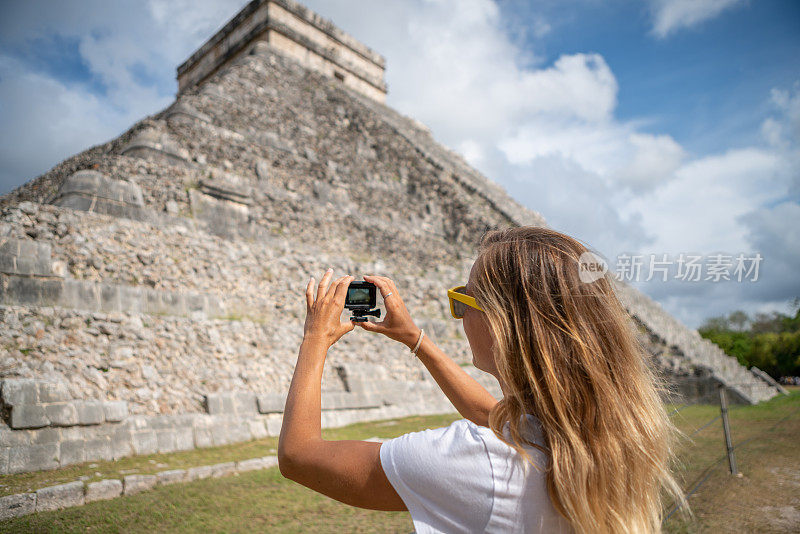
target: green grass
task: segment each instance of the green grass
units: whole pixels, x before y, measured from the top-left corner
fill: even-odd
[[[121,478],[127,474],[151,474],[170,469],[183,469],[196,466],[235,461],[276,454],[278,437],[270,437],[263,439],[217,447],[198,449],[166,454],[155,454],[129,457],[114,461],[95,461],[53,470],[0,476],[0,496],[32,491],[44,487],[74,481],[83,476],[88,477],[87,482],[110,478]],[[340,428],[322,429],[323,438],[328,440],[363,439],[374,437],[389,438],[425,428],[444,427],[461,416],[454,415],[414,416],[396,420],[359,423]]]
[[[195,532],[298,532],[411,532],[414,528],[407,512],[376,512],[351,507],[312,492],[301,486],[283,478],[276,468],[219,479],[208,479],[191,483],[160,487],[142,494],[55,512],[42,513],[23,517],[3,526],[10,532]]]
[[[756,406],[733,407],[730,413],[731,431],[737,467],[742,476],[736,477],[729,474],[728,464],[721,421],[717,421],[682,444],[680,458],[683,466],[677,470],[682,486],[688,491],[695,487],[704,477],[709,476],[688,500],[695,517],[683,518],[676,514],[666,523],[664,531],[674,533],[726,532],[798,532],[800,505],[800,423],[800,390],[796,388],[789,396],[780,396]],[[693,406],[683,410],[674,417],[678,426],[688,435],[720,412],[717,406]]]
[[[0,531],[19,532],[149,532],[251,532],[411,532],[414,528],[408,513],[369,511],[347,506],[283,478],[277,468],[226,477],[161,487],[147,493],[55,512],[33,514],[0,525]],[[797,525],[783,519],[780,511],[795,510],[799,507],[800,463],[800,388],[790,394],[757,406],[733,407],[730,416],[738,466],[743,475],[740,479],[729,475],[719,420],[681,444],[678,476],[684,488],[690,488],[708,473],[708,479],[689,500],[695,516],[689,519],[673,516],[664,528],[669,533],[730,532],[791,532]],[[6,494],[73,480],[82,475],[103,478],[120,477],[122,472],[146,473],[273,454],[278,438],[269,438],[241,444],[172,454],[129,458],[114,462],[99,462],[53,471],[0,477]],[[364,439],[374,436],[389,438],[417,430],[444,426],[461,417],[452,414],[439,416],[417,416],[395,420],[354,424],[343,428],[323,430],[324,439]],[[678,427],[688,435],[720,412],[713,404],[687,407],[673,417]]]
[[[202,531],[225,532],[276,531],[285,532],[411,532],[414,527],[407,512],[386,513],[354,508],[309,490],[283,477],[276,468],[218,478],[160,487],[145,493],[58,511],[33,514],[0,524],[0,532],[193,532]],[[13,494],[76,480],[79,476],[89,476],[88,482],[105,478],[120,478],[126,474],[147,474],[165,470],[218,463],[275,454],[277,436],[233,445],[174,453],[132,457],[113,462],[93,462],[52,471],[0,476],[2,495]],[[365,439],[372,437],[390,438],[414,431],[445,426],[461,417],[457,414],[416,416],[394,420],[359,423],[340,428],[323,429],[323,438],[330,440]]]

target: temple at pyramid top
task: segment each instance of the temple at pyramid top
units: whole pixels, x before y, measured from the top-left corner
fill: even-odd
[[[293,0],[254,0],[248,4],[177,68],[178,89],[179,93],[203,82],[221,68],[247,52],[256,41],[264,41],[300,62],[304,66],[328,76],[359,92],[380,102],[385,102],[387,87],[384,80],[385,58],[337,27],[331,22]]]

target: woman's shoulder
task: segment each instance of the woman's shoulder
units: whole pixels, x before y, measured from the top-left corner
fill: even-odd
[[[423,486],[427,484],[437,487],[443,483],[450,483],[454,479],[467,477],[485,484],[491,484],[492,472],[489,452],[480,429],[471,422],[463,419],[452,422],[448,426],[408,433],[383,442],[380,451],[381,462],[388,477],[393,483],[397,480],[411,478],[412,484]],[[488,485],[484,490],[489,490]]]
[[[395,440],[417,445],[429,444],[441,450],[456,448],[463,449],[480,446],[485,447],[484,442],[485,436],[483,430],[490,430],[479,426],[467,419],[460,419],[454,421],[447,426],[407,433],[391,440]]]
[[[515,450],[510,444],[513,440],[510,431],[510,425],[507,420],[502,426],[501,433],[504,439],[501,439],[490,427],[478,425],[471,421],[463,420],[462,424],[467,428],[471,434],[480,438],[484,444],[488,452],[493,452],[497,454],[505,454]],[[519,431],[526,441],[520,444],[528,451],[538,455],[541,450],[540,447],[546,447],[541,423],[538,418],[530,414],[522,414],[520,421]],[[530,444],[536,444],[536,446]]]
[[[470,456],[478,453],[505,452],[510,446],[498,437],[491,428],[477,424],[468,419],[459,419],[443,427],[407,433],[387,441],[387,447],[397,451],[406,450],[411,451],[424,449],[434,454],[438,453],[451,458],[460,455]],[[543,444],[541,426],[538,419],[529,414],[525,414],[525,421],[519,429],[527,439],[538,444]],[[510,435],[507,422],[503,428],[503,433],[510,442]]]
[[[527,437],[536,438],[537,442],[543,437],[542,426],[540,420],[532,414],[525,413],[520,416],[520,424],[519,428],[521,433]],[[482,436],[489,434],[496,437],[496,435],[490,427],[479,425],[467,419],[463,419],[455,422],[462,424],[473,432],[479,433]],[[509,423],[507,420],[502,427],[502,434],[507,435],[509,431]]]

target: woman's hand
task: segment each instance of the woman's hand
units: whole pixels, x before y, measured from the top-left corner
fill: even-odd
[[[304,326],[304,340],[315,340],[324,343],[325,349],[329,348],[346,333],[354,330],[354,323],[349,320],[345,321],[340,321],[349,284],[355,278],[351,276],[344,276],[329,284],[333,273],[333,269],[328,269],[322,277],[315,298],[314,291],[314,277],[310,279],[306,290],[307,314]]]
[[[393,281],[387,277],[375,276],[364,276],[364,280],[375,284],[381,292],[386,310],[385,320],[376,323],[366,322],[360,322],[356,323],[365,330],[383,334],[392,339],[400,342],[411,348],[415,345],[419,337],[420,330],[413,321]]]

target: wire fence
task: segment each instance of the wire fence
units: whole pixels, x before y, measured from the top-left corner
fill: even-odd
[[[727,387],[720,384],[719,391],[720,413],[689,433],[687,437],[692,438],[719,420],[723,421],[722,427],[725,444],[725,452],[705,467],[689,486],[684,498],[687,500],[702,487],[714,472],[714,468],[727,458],[729,463],[728,468],[729,473],[735,476],[739,475],[735,460],[735,450],[755,440],[764,438],[766,434],[782,423],[798,413],[800,409],[796,409],[782,418],[765,430],[740,442],[733,444],[728,413],[742,408],[747,405],[739,405],[728,408]],[[668,416],[673,417],[685,409],[692,406],[700,405],[703,403],[687,403],[675,408]],[[681,503],[674,505],[662,520],[662,525],[666,523],[674,513],[680,509]],[[740,384],[727,384],[732,387]]]

